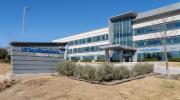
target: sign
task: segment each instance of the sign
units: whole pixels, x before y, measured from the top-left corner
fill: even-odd
[[[141,49],[140,52],[145,51],[156,51],[160,49],[158,48],[154,48],[152,49]]]
[[[43,50],[39,48],[37,49],[35,49],[24,47],[25,48],[21,47],[21,51],[28,52],[34,52],[47,53],[55,53],[59,54],[59,51],[51,50]]]

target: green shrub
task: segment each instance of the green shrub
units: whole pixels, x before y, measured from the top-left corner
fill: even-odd
[[[93,62],[90,60],[81,60],[81,62]]]
[[[85,65],[83,68],[82,74],[82,78],[90,81],[96,80],[95,79],[96,68],[89,65]]]
[[[173,62],[180,62],[180,58],[168,58],[168,61]]]
[[[73,60],[75,61],[70,61],[73,62],[78,62],[78,60]]]
[[[105,60],[95,60],[95,62],[105,62]]]
[[[62,61],[57,63],[55,67],[55,70],[61,75],[63,75],[72,76],[76,65],[75,64],[75,63],[64,60],[62,60]]]
[[[157,61],[157,58],[154,58],[150,59],[142,59],[142,62],[151,61]]]
[[[129,77],[130,71],[127,67],[122,65],[123,66],[114,67],[113,70],[113,79],[116,80],[123,79]]]
[[[11,62],[11,60],[7,59],[3,59],[3,62]]]
[[[82,76],[83,66],[79,64],[78,65],[77,64],[73,73],[73,76],[80,79],[81,77],[82,79]]]
[[[132,77],[142,75],[150,73],[154,71],[154,65],[153,64],[145,63],[139,63],[135,65],[131,68],[130,72],[130,76],[134,76]]]
[[[113,70],[113,65],[111,64],[103,63],[105,64],[101,64],[100,67],[99,65],[97,70],[96,73],[96,80],[101,82],[104,81],[108,81],[112,80],[113,76],[112,72]]]

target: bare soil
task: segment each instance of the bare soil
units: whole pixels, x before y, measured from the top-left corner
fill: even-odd
[[[43,77],[38,77],[22,79],[22,80],[16,82],[16,84],[9,88],[0,92],[0,100],[67,100],[65,99],[72,100],[178,100],[180,97],[179,92],[180,94],[180,81],[178,80],[173,80],[156,78],[155,76],[150,76],[145,78],[124,83],[112,86],[101,85],[95,84],[90,84],[86,82],[79,81],[70,79],[65,77],[49,76],[45,76]]]
[[[173,67],[180,68],[180,62],[168,62],[168,66],[171,67]],[[162,62],[164,63],[159,63],[158,66],[161,66],[166,67],[166,62]]]
[[[0,63],[0,74],[3,75],[10,74],[11,72],[11,64],[7,63]]]

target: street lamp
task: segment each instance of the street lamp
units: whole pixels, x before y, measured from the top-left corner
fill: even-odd
[[[24,7],[24,11],[23,20],[23,43],[24,41],[24,28],[25,16],[25,9],[32,10],[30,8],[26,7]]]

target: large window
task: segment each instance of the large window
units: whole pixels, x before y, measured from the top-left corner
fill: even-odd
[[[75,40],[74,43],[74,45],[78,45],[78,40]]]
[[[77,48],[74,48],[73,51],[73,53],[77,53]]]
[[[67,43],[69,44],[67,45],[72,46],[73,45],[73,41],[71,41]]]
[[[139,35],[147,34],[151,33],[155,33],[158,32],[163,31],[163,27],[166,27],[168,30],[169,32],[169,30],[180,29],[180,20],[175,20],[177,21],[173,21],[165,23],[158,24],[154,25],[148,26],[137,28],[134,29],[134,36]]]
[[[145,47],[160,46],[162,46],[162,43],[164,43],[163,39],[161,44],[161,40],[157,38],[154,39],[149,39],[145,40],[137,41],[134,42],[134,47],[138,48]],[[166,44],[171,45],[173,45],[180,44],[180,36],[170,36],[172,37],[167,37],[166,40]]]
[[[90,37],[88,38],[87,39],[87,43],[91,43],[92,42],[92,38]]]
[[[98,50],[98,46],[91,46],[91,52],[97,52]]]
[[[94,60],[94,56],[83,56],[83,60]]]
[[[72,54],[72,49],[68,49],[68,54]]]
[[[96,42],[101,41],[101,36],[94,36],[93,38],[93,42]]]
[[[90,52],[90,47],[85,47],[85,52]]]
[[[106,55],[97,55],[97,60],[106,60]]]
[[[80,48],[78,48],[78,53],[84,53],[84,47]]]
[[[79,40],[79,44],[85,44],[86,42],[86,37],[85,39],[81,39]]]
[[[104,34],[106,35],[102,35],[102,41],[107,40],[108,40],[108,34]]]
[[[80,57],[71,57],[71,61],[78,60],[80,60]]]

